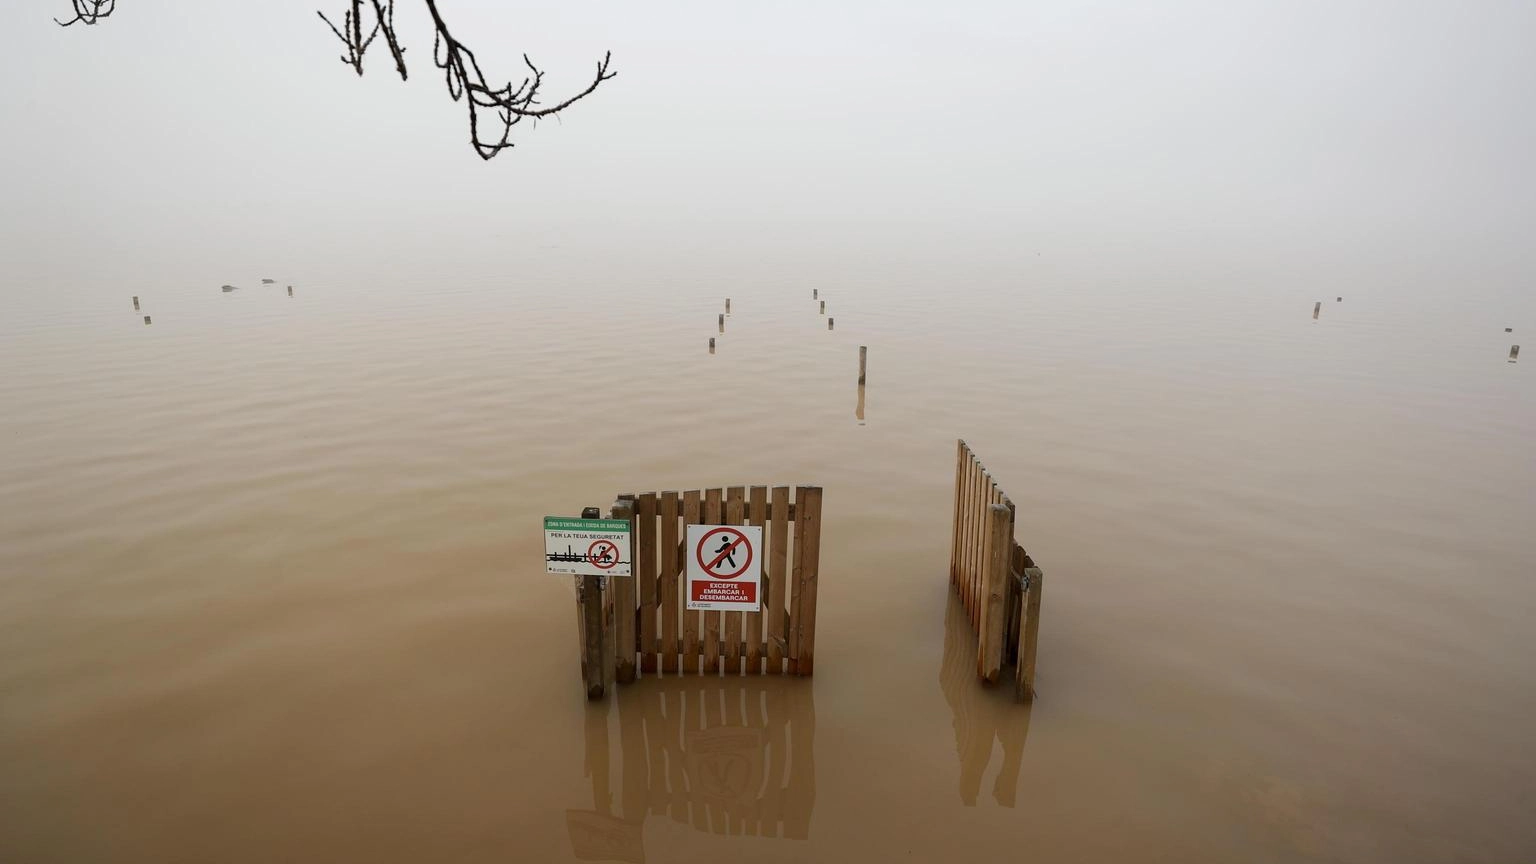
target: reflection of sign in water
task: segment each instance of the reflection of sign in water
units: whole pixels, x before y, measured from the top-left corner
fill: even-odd
[[[632,823],[591,811],[566,810],[567,825],[573,851],[577,858],[583,860],[608,860],[641,864],[645,862],[642,831],[643,823]]]
[[[689,525],[687,531],[687,563],[688,581],[686,608],[690,610],[713,610],[758,612],[761,607],[759,588],[761,568],[762,528],[758,526],[733,526]]]
[[[546,547],[546,572],[553,574],[631,576],[630,528],[628,520],[545,517],[544,524]]]
[[[749,727],[718,727],[687,732],[685,745],[691,789],[704,797],[739,802],[754,802],[760,797],[763,778],[763,730]]]

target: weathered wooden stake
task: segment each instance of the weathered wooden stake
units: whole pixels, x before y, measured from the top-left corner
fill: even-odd
[[[826,313],[825,301],[820,301],[819,311],[821,315]]]
[[[1023,572],[1029,583],[1025,600],[1021,640],[1018,651],[1017,672],[1017,699],[1032,700],[1035,695],[1034,683],[1035,679],[1043,573],[1039,568],[1028,568]]]
[[[139,297],[135,295],[132,299],[133,301],[133,306],[134,310],[139,311],[140,309],[140,301]]]
[[[862,386],[866,384],[867,346],[860,346],[859,351],[859,363],[858,384]]]
[[[719,332],[723,334],[724,330],[725,317],[724,313],[720,313],[718,317],[718,322]]]
[[[725,298],[725,312],[730,314],[731,310],[731,302],[730,298]]]
[[[636,679],[637,639],[637,577],[609,576],[608,590],[613,602],[614,612],[614,637],[615,679],[617,683],[629,683]],[[611,509],[611,518],[629,522],[631,537],[631,573],[636,573],[633,560],[638,550],[635,533],[636,497],[627,494],[615,501]]]
[[[857,390],[857,398],[855,415],[857,420],[861,421],[865,421],[865,385],[859,384]]]
[[[710,337],[709,342],[709,350],[712,354],[715,352],[716,342],[715,337]]]
[[[1513,361],[1518,359],[1520,348],[1518,344],[1511,346],[1509,359]],[[146,324],[148,320],[146,317]]]
[[[834,319],[830,317],[828,319],[828,330],[834,330]]]
[[[819,297],[819,289],[813,289],[813,299],[818,299]]]
[[[293,288],[290,284],[287,288],[287,296],[293,297]]]
[[[149,325],[152,323],[151,316],[145,315],[143,319],[145,325]]]
[[[582,670],[588,700],[596,700],[604,697],[604,668],[603,621],[600,577],[592,574],[578,577],[580,587],[577,601],[582,613],[583,633]],[[581,518],[591,519],[600,518],[601,512],[597,507],[583,508]]]
[[[1318,318],[1320,314],[1321,305],[1321,301],[1316,301],[1314,308],[1314,319]]]
[[[984,599],[979,629],[981,644],[978,660],[978,674],[989,683],[996,683],[999,679],[1002,661],[1006,614],[1003,603],[1006,595],[1011,553],[1011,519],[1009,509],[1000,503],[989,506],[986,540]]]

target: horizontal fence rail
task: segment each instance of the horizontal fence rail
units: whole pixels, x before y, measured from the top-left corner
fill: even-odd
[[[963,439],[958,442],[950,579],[977,634],[977,674],[988,683],[999,682],[1004,665],[1013,663],[1019,699],[1033,698],[1043,572],[1014,538],[1016,507]]]

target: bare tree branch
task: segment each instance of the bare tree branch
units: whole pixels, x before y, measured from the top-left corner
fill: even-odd
[[[453,36],[437,7],[437,0],[424,0],[436,29],[434,44],[434,62],[443,72],[450,97],[456,101],[464,97],[469,115],[472,145],[479,156],[487,160],[513,145],[509,141],[511,129],[526,117],[539,117],[555,114],[591,93],[604,81],[617,75],[608,69],[612,53],[607,53],[597,65],[595,77],[585,89],[553,106],[541,108],[538,98],[544,73],[525,54],[523,59],[530,72],[514,90],[510,81],[498,88],[489,84],[473,52]],[[499,138],[481,136],[480,109],[488,109],[502,128]]]
[[[53,19],[61,26],[70,26],[76,23],[83,23],[87,25],[95,25],[99,19],[109,17],[115,9],[115,0],[71,0],[74,13],[74,17],[67,21],[62,21],[57,18]]]
[[[523,60],[529,74],[514,88],[510,80],[496,87],[487,79],[473,51],[454,36],[439,11],[436,0],[423,0],[434,26],[434,63],[442,72],[451,100],[463,100],[468,111],[471,143],[476,153],[486,160],[515,145],[510,142],[511,129],[526,118],[553,116],[594,92],[599,85],[617,75],[609,70],[611,53],[605,52],[590,83],[582,90],[552,105],[544,105],[539,98],[544,74],[524,53]],[[365,54],[378,36],[383,35],[402,81],[408,78],[403,48],[397,37],[394,20],[395,0],[347,0],[340,26],[323,12],[316,13],[346,49],[339,59],[362,76]],[[81,22],[90,25],[112,14],[117,0],[71,0],[76,16],[69,21],[57,21],[62,27]],[[490,131],[482,133],[482,118]]]

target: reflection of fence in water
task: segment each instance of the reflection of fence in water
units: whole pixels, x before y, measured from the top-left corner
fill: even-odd
[[[972,806],[976,804],[983,776],[990,766],[996,742],[1001,741],[1004,756],[992,790],[994,800],[1001,806],[1014,808],[1024,745],[1027,735],[1031,709],[1018,704],[1004,692],[976,686],[976,637],[971,627],[971,620],[962,600],[952,594],[947,605],[945,647],[939,676],[941,689],[952,711],[957,753],[960,764],[959,792],[963,805]]]
[[[586,733],[586,772],[592,779],[595,812],[568,811],[567,822],[576,856],[589,860],[644,861],[641,827],[647,816],[658,816],[714,834],[807,839],[815,794],[813,753],[815,725],[814,707],[808,682],[733,679],[661,678],[622,690],[617,701],[619,741],[614,751],[606,702],[588,706]]]

